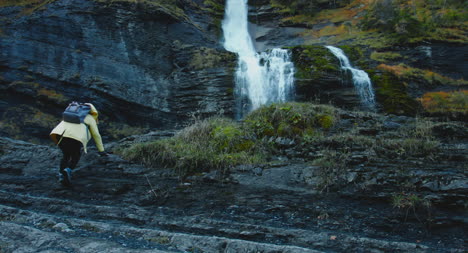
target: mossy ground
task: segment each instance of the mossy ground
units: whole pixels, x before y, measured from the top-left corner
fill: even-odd
[[[301,79],[320,79],[325,73],[330,72],[335,72],[340,70],[339,62],[333,54],[329,50],[322,46],[298,46],[290,48],[292,52],[292,59],[295,64],[296,72],[295,77]]]
[[[408,94],[406,85],[401,81],[395,75],[390,72],[384,72],[378,75],[374,74],[370,75],[371,79],[374,84],[376,92],[376,97],[377,101],[382,107],[384,111],[390,113],[400,115],[415,115],[421,112],[421,108],[417,100],[409,96]]]

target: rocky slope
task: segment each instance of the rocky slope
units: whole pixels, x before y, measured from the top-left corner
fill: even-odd
[[[235,64],[235,56],[223,50],[219,43],[218,30],[213,29],[214,17],[203,6],[190,1],[181,1],[169,4],[162,1],[64,1],[25,1],[17,3],[3,2],[0,9],[2,20],[0,43],[0,79],[1,99],[0,112],[2,123],[1,134],[14,137],[23,135],[43,138],[59,119],[60,112],[72,100],[93,102],[101,112],[103,122],[107,126],[106,135],[120,137],[149,128],[169,128],[185,122],[192,114],[207,115],[222,112],[227,115],[232,114],[233,84],[232,72]]]
[[[280,148],[273,162],[260,166],[238,166],[225,173],[215,171],[198,174],[181,180],[173,170],[162,168],[150,169],[124,160],[113,154],[107,157],[99,157],[93,149],[82,158],[73,178],[73,188],[63,188],[56,181],[56,169],[61,152],[55,147],[37,145],[7,138],[0,138],[0,204],[0,251],[5,252],[35,252],[39,251],[74,252],[314,252],[466,252],[466,205],[468,198],[466,128],[458,123],[443,123],[432,126],[433,136],[438,142],[437,153],[419,156],[417,143],[386,149],[385,145],[370,147],[363,145],[365,137],[379,139],[407,132],[406,127],[415,123],[413,118],[348,112],[342,111],[339,125],[333,131],[350,132],[340,139],[331,138],[319,145],[294,145],[292,140],[277,138],[271,141]],[[133,136],[107,145],[107,149],[119,150],[132,144],[171,137],[174,132],[154,132],[141,136]],[[311,162],[327,156],[325,146],[347,156],[336,156],[334,165]]]

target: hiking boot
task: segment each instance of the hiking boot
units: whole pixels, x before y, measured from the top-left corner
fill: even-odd
[[[64,170],[60,170],[59,177],[59,181],[61,184],[65,186],[69,186],[71,183],[72,170],[69,168],[65,168]]]

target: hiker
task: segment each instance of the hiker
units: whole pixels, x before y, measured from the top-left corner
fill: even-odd
[[[85,103],[81,104],[73,101],[67,108],[63,114],[63,120],[51,131],[50,135],[52,139],[60,148],[63,154],[60,164],[59,175],[59,180],[62,185],[67,186],[71,185],[71,178],[72,170],[76,167],[81,155],[81,146],[83,146],[85,154],[87,151],[87,143],[92,137],[101,156],[108,156],[104,149],[101,137],[97,126],[98,120],[98,112],[92,103]]]

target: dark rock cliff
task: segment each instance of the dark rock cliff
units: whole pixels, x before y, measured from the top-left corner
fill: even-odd
[[[95,104],[103,116],[104,129],[120,131],[157,127],[167,128],[182,124],[193,114],[206,115],[222,112],[227,115],[232,113],[233,87],[232,70],[235,63],[235,56],[225,52],[218,42],[217,31],[212,24],[215,20],[200,6],[188,1],[179,1],[178,5],[166,6],[160,2],[90,1],[65,0],[61,1],[52,1],[26,14],[27,6],[7,6],[0,9],[3,22],[0,40],[0,102],[0,112],[2,123],[2,135],[19,136],[28,129],[36,129],[32,136],[44,136],[59,119],[60,111],[72,100],[89,101]],[[28,123],[20,119],[35,119]]]

